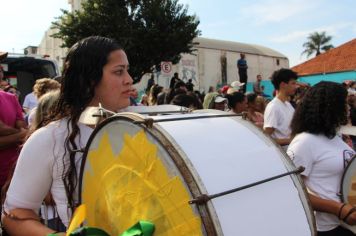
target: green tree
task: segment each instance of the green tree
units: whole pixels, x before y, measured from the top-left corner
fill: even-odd
[[[302,52],[302,56],[304,54],[306,54],[308,58],[311,55],[315,53],[317,57],[322,51],[326,51],[335,47],[331,44],[329,44],[332,38],[332,36],[328,36],[327,37],[326,32],[320,32],[322,33],[316,32],[313,33],[312,33],[307,37],[308,41],[303,44],[303,47],[306,49]]]
[[[161,61],[172,61],[174,64],[179,62],[181,53],[192,53],[194,44],[192,40],[201,33],[198,29],[199,21],[195,15],[188,15],[186,6],[178,4],[178,0],[88,0],[83,3],[81,11],[70,12],[63,10],[63,14],[57,22],[53,22],[53,28],[59,29],[57,33],[52,36],[63,39],[63,47],[71,47],[74,43],[83,38],[94,35],[98,35],[116,39],[125,49],[130,62],[130,73],[136,82],[140,81],[141,77],[146,73],[152,72],[153,68],[160,68]]]

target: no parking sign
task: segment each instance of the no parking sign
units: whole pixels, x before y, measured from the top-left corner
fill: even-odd
[[[171,75],[172,71],[172,62],[167,61],[165,62],[161,62],[161,71],[162,75]]]

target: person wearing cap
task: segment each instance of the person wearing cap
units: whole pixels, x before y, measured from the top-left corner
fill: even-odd
[[[244,94],[246,91],[246,85],[248,78],[247,73],[248,65],[247,67],[247,62],[245,58],[245,54],[241,53],[240,55],[240,59],[237,61],[237,65],[239,77],[240,81],[243,83],[243,87],[242,88]]]
[[[286,149],[291,141],[291,131],[290,126],[292,118],[294,113],[294,109],[290,102],[290,96],[294,95],[297,88],[297,83],[298,75],[293,70],[287,69],[282,68],[282,69],[275,71],[272,76],[272,83],[274,87],[278,92],[277,96],[270,102],[268,104],[265,110],[264,117],[264,129],[265,133],[269,134],[279,145]]]
[[[217,95],[216,94],[209,105],[209,109],[212,109],[224,111],[226,110],[227,103],[227,99],[222,96],[218,94]]]
[[[231,84],[231,88],[229,92],[227,93],[232,94],[233,92],[237,92],[239,91],[243,93],[246,93],[243,90],[243,85],[244,87],[245,83],[243,83],[238,80],[237,81],[233,81]]]

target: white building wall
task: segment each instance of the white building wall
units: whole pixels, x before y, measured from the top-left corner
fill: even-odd
[[[61,71],[64,59],[68,50],[67,48],[61,48],[62,43],[61,39],[51,37],[55,32],[56,34],[56,29],[50,29],[45,32],[45,34],[43,38],[42,38],[41,42],[38,47],[38,54],[41,55],[48,55],[50,59],[57,61],[60,71]]]
[[[221,83],[221,64],[220,59],[221,53],[219,50],[207,49],[198,49],[199,55],[199,80],[200,87],[198,89],[208,91],[209,86],[215,86],[220,83]]]
[[[63,43],[61,39],[50,37],[57,31],[54,29],[49,28],[45,33],[38,47],[38,54],[41,55],[47,55],[51,56],[49,58],[54,60],[57,61],[60,70],[61,72],[62,68],[63,62],[68,50],[67,48],[60,48]],[[72,5],[71,6],[71,11],[80,10],[81,8],[81,4],[86,0],[68,0],[68,4]]]

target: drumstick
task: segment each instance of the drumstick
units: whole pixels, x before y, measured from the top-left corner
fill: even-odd
[[[278,175],[262,180],[243,186],[229,190],[215,194],[210,195],[204,194],[201,195],[190,201],[189,200],[189,204],[197,204],[199,205],[204,204],[208,201],[215,198],[229,194],[242,190],[259,185],[288,175],[297,174],[301,173],[306,169],[302,166],[301,166],[296,169],[292,171],[288,172]]]

